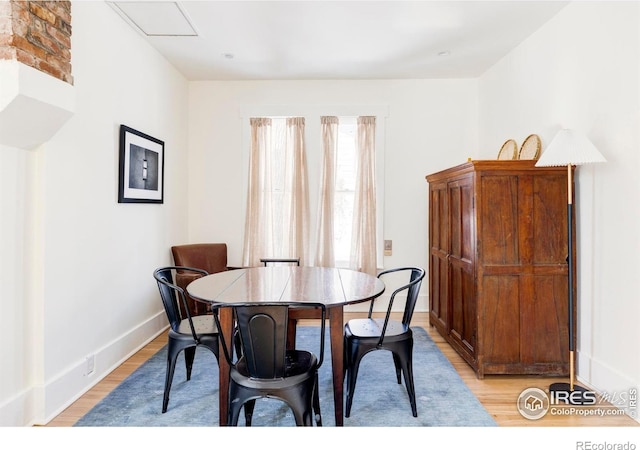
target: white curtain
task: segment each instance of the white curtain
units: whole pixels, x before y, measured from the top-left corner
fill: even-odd
[[[334,243],[334,208],[337,149],[338,145],[338,117],[332,116],[322,116],[321,121],[322,151],[322,168],[321,183],[319,203],[318,226],[315,259],[315,266],[331,267],[335,266]]]
[[[375,166],[375,140],[376,118],[372,116],[357,117],[357,169],[354,208],[350,268],[356,270],[368,273],[375,276],[377,272],[376,247],[376,211]]]
[[[305,129],[305,120],[302,116],[286,119],[285,176],[286,187],[285,191],[289,198],[285,197],[285,212],[283,226],[283,249],[278,253],[269,256],[300,257],[300,265],[309,265],[309,205],[308,178],[304,135]]]
[[[283,137],[275,138],[277,127],[270,118],[251,118],[251,143],[248,193],[244,239],[243,266],[258,266],[262,257],[299,257],[302,265],[335,266],[335,243],[334,226],[338,139],[338,117],[326,116],[321,118],[323,155],[322,173],[315,259],[311,260],[310,251],[310,225],[308,181],[305,140],[305,121],[303,117],[287,118]],[[377,271],[376,229],[375,144],[376,118],[367,116],[357,118],[356,159],[356,178],[349,268],[376,275]],[[277,143],[284,143],[284,152],[277,157]]]
[[[260,264],[259,259],[271,253],[270,243],[273,232],[273,222],[271,202],[271,195],[266,195],[272,191],[271,185],[270,166],[272,160],[270,152],[271,148],[271,136],[272,120],[268,118],[250,118],[251,132],[251,143],[249,167],[248,192],[245,225],[243,259],[243,266],[256,266]]]

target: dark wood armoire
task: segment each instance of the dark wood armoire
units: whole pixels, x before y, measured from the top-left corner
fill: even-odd
[[[569,372],[568,292],[567,167],[536,167],[533,160],[517,161],[471,161],[427,176],[429,191],[429,291],[430,322],[475,371],[479,378],[492,374],[530,374],[566,376]],[[570,217],[573,228],[576,221]]]

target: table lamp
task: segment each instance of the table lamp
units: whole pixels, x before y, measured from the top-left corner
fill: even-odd
[[[573,197],[572,166],[606,161],[602,155],[585,135],[570,129],[561,129],[552,140],[535,165],[540,166],[567,166],[568,191],[567,204],[568,248],[568,317],[570,378],[569,383],[552,383],[549,389],[550,393],[566,393],[562,395],[555,394],[555,399],[564,399],[565,402],[573,404],[582,404],[582,394],[587,389],[574,385],[575,371],[575,340],[573,276],[574,272],[573,247],[573,229],[572,225],[573,209]]]

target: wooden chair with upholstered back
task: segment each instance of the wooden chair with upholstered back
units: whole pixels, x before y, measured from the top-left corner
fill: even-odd
[[[227,266],[227,247],[226,243],[197,243],[195,244],[177,245],[171,247],[174,262],[176,266],[183,266],[195,268],[203,270],[210,274],[230,270]],[[176,275],[176,284],[186,292],[187,285],[202,275],[178,271]],[[198,315],[207,313],[208,307],[206,304],[194,300],[187,296],[187,304],[192,315]]]

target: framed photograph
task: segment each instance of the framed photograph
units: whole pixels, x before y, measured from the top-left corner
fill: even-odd
[[[120,129],[119,182],[118,203],[163,203],[164,155],[164,142],[121,124]]]

